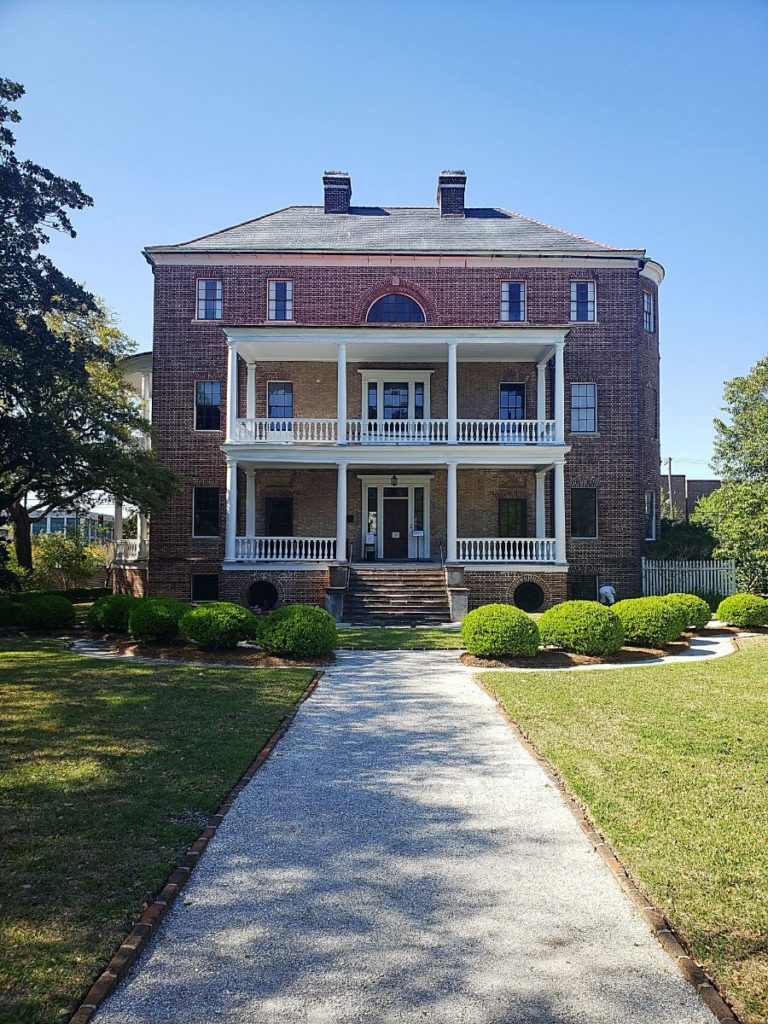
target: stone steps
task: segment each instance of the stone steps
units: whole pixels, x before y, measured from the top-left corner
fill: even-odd
[[[344,621],[361,625],[433,625],[449,621],[450,614],[444,573],[442,569],[426,568],[393,567],[351,568],[344,600]]]

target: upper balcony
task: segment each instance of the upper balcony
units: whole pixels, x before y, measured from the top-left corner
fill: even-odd
[[[344,447],[459,446],[562,447],[565,443],[563,350],[568,327],[441,328],[412,325],[401,327],[385,325],[350,328],[301,328],[289,324],[258,327],[224,327],[229,347],[226,445],[281,449],[285,446]],[[243,380],[238,388],[239,356],[246,363],[245,402],[240,404]],[[279,375],[264,372],[264,364],[280,363]],[[308,374],[306,364],[326,364]]]

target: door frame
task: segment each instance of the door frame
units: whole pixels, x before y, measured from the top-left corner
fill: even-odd
[[[431,552],[430,513],[430,495],[432,474],[403,474],[396,472],[399,487],[408,488],[408,560],[429,560]],[[361,485],[362,510],[361,519],[361,559],[364,558],[367,536],[367,509],[368,487],[377,487],[377,523],[378,527],[374,542],[376,560],[383,560],[384,488],[390,487],[392,474],[383,475],[358,475]],[[416,487],[424,487],[424,537],[415,539],[413,532],[414,491]]]

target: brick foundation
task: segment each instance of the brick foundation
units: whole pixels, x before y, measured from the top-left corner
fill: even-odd
[[[514,596],[516,588],[523,583],[532,582],[541,587],[544,595],[544,602],[540,610],[544,610],[554,604],[564,601],[567,595],[567,572],[505,571],[473,570],[464,570],[464,585],[469,588],[469,610],[490,603],[500,603],[515,604]]]
[[[112,572],[112,585],[113,593],[141,597],[148,596],[148,571],[146,566],[114,566]]]

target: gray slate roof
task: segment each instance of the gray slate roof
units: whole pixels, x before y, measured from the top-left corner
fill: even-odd
[[[544,252],[549,253],[588,253],[644,255],[644,250],[615,248],[567,232],[500,208],[469,208],[464,218],[441,217],[437,208],[413,208],[351,207],[349,214],[325,214],[322,206],[292,206],[190,241],[169,246],[149,246],[146,254],[166,252],[239,252],[412,253],[447,254]]]

